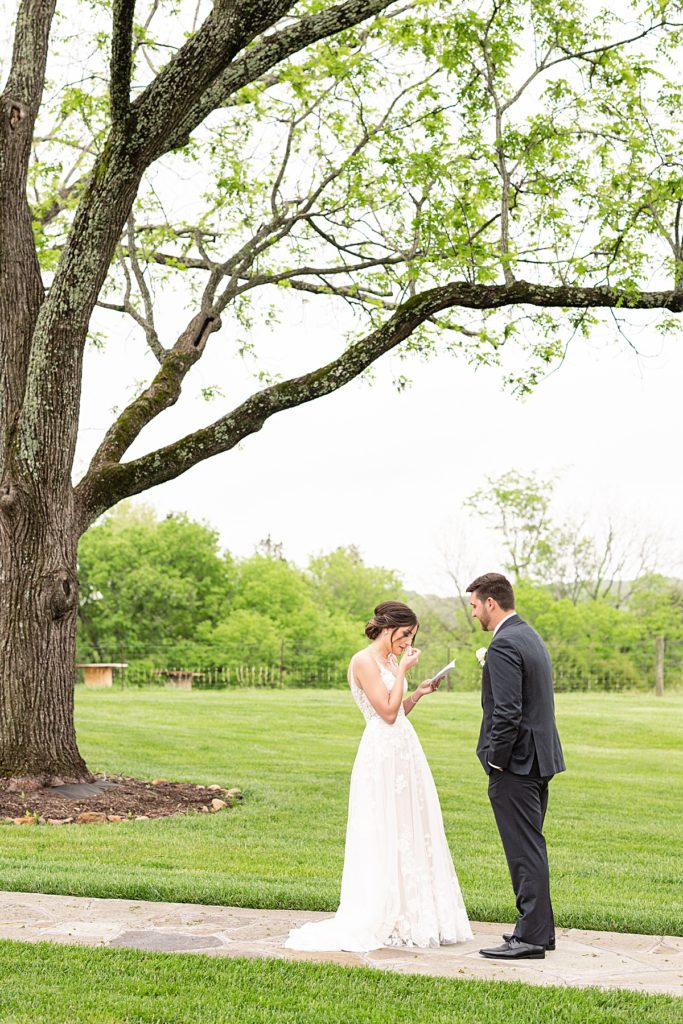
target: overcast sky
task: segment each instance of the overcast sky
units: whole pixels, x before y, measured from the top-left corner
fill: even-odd
[[[398,568],[410,589],[446,594],[450,584],[444,573],[444,550],[459,558],[464,575],[501,567],[497,537],[461,507],[465,498],[491,477],[513,469],[561,477],[556,492],[556,515],[584,518],[597,536],[609,515],[626,530],[660,535],[662,571],[680,573],[683,544],[683,487],[680,470],[683,346],[676,339],[662,340],[650,325],[629,332],[641,355],[599,329],[593,342],[574,341],[563,365],[522,402],[503,390],[501,370],[469,367],[463,359],[440,354],[427,362],[388,355],[376,365],[375,381],[355,381],[334,395],[277,416],[234,451],[221,455],[145,495],[161,514],[182,510],[217,527],[223,544],[237,555],[249,555],[267,534],[283,543],[286,556],[302,565],[312,553],[357,544],[368,562]],[[211,349],[188,383],[189,395],[147,431],[130,453],[139,454],[218,417],[257,386],[236,357],[229,328],[211,340]],[[86,361],[85,397],[78,464],[81,468],[111,419],[110,408],[123,402],[132,380],[148,375],[154,364],[137,333],[116,316],[105,322],[111,341],[104,353],[91,350]],[[343,349],[344,310],[294,297],[285,322],[271,335],[256,331],[267,363],[294,374],[322,363]],[[225,396],[207,404],[197,394],[205,385],[221,385]],[[398,374],[409,374],[414,385],[400,394],[393,384]],[[179,322],[169,310],[167,332]]]

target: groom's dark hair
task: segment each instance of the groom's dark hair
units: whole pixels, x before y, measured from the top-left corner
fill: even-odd
[[[496,573],[486,573],[476,578],[467,588],[466,593],[475,593],[480,600],[484,601],[490,597],[496,601],[502,610],[513,610],[515,606],[514,592],[511,584],[503,575]]]

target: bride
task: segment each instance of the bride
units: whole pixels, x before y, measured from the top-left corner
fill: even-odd
[[[418,663],[420,652],[412,646],[419,624],[413,611],[399,601],[379,604],[365,631],[372,644],[352,657],[347,678],[354,699],[366,721],[352,773],[340,904],[336,916],[292,930],[285,944],[287,948],[312,951],[342,950],[364,952],[384,946],[434,947],[471,939],[472,934],[444,831],[440,805],[431,772],[416,734],[407,717],[421,698],[437,689],[428,679],[407,696],[407,671]]]

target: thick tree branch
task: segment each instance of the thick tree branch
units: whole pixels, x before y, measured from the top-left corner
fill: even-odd
[[[118,462],[146,425],[163,411],[175,404],[181,392],[182,383],[190,369],[201,358],[210,334],[220,328],[220,320],[207,318],[202,312],[193,317],[172,348],[167,352],[159,370],[149,387],[124,410],[106,434],[91,463],[88,474],[95,474],[98,468],[107,463]]]
[[[458,282],[426,291],[403,303],[386,323],[365,338],[353,344],[338,359],[303,376],[278,383],[255,394],[216,422],[163,448],[124,464],[106,461],[93,465],[76,489],[79,522],[82,531],[104,511],[122,499],[177,477],[199,463],[217,454],[231,449],[245,437],[261,429],[266,420],[278,412],[312,401],[337,390],[354,379],[382,355],[397,346],[422,324],[442,311],[456,306],[474,309],[491,309],[522,304],[550,308],[592,308],[665,309],[678,313],[683,312],[683,292],[660,292],[622,293],[606,288],[537,285],[517,280],[512,286],[474,285]]]
[[[55,5],[54,0],[23,0],[18,11],[11,68],[5,90],[0,97],[0,363],[2,367],[3,391],[0,401],[0,474],[7,472],[6,459],[24,398],[32,334],[44,293],[34,240],[26,190],[28,165],[31,156],[33,132],[43,90],[49,36]]]
[[[294,5],[290,0],[217,0],[208,18],[131,107],[126,132],[113,130],[98,160],[78,208],[47,300],[43,304],[34,334],[28,376],[27,399],[22,408],[19,429],[19,442],[26,468],[46,487],[65,479],[75,450],[77,418],[72,407],[79,402],[83,350],[90,317],[145,169],[169,147],[177,126],[186,123],[198,96],[205,96],[214,82],[248,43],[275,23]],[[312,42],[360,22],[389,5],[390,0],[351,0],[300,20],[294,27],[267,35],[246,54],[259,51],[258,68],[248,62],[237,76],[242,84],[269,71],[272,65]],[[43,444],[46,428],[64,439],[58,459],[48,459]],[[43,410],[54,410],[49,427]]]
[[[28,209],[26,194],[27,167],[30,159],[34,127],[42,95],[50,30],[55,6],[54,0],[23,0],[18,11],[11,67],[5,90],[0,97],[0,244],[4,250],[13,240],[12,230],[18,227],[25,234]]]
[[[251,84],[260,85],[264,91],[270,89],[282,81],[282,75],[277,72],[271,72],[249,83]],[[417,8],[417,3],[408,3],[402,7],[399,7],[386,14],[387,19],[392,19]],[[221,107],[231,107],[236,105],[240,102],[235,95],[228,95],[217,105]],[[370,33],[370,28],[358,32],[357,41],[358,47],[361,47],[367,39]],[[397,0],[389,0],[385,7],[390,5]]]
[[[18,10],[11,67],[3,97],[5,102],[16,101],[18,108],[15,115],[15,130],[27,114],[32,127],[42,95],[49,37],[55,4],[52,0],[22,0]]]
[[[251,41],[273,25],[294,6],[296,0],[216,0],[213,9],[197,33],[191,36],[132,105],[136,121],[135,145],[139,147],[146,167],[166,151],[170,139],[192,110],[198,97],[211,87],[217,77]]]
[[[113,126],[125,125],[130,107],[130,90],[132,67],[132,48],[133,24],[135,9],[135,0],[114,0],[113,7],[111,59],[110,64],[110,95],[111,117]]]
[[[178,400],[184,379],[191,368],[202,356],[210,334],[219,329],[221,320],[209,318],[202,311],[194,317],[171,350],[166,351],[159,344],[155,354],[162,365],[150,386],[124,410],[109,430],[92,460],[89,472],[108,462],[118,462],[146,425]],[[289,286],[295,289],[316,294],[336,295],[351,301],[368,302],[394,311],[399,303],[387,300],[387,294],[366,288],[351,286],[336,286],[326,282],[319,284],[288,279]],[[98,306],[129,315],[149,334],[149,324],[130,303],[131,280],[128,274],[123,303],[110,303],[100,300]],[[194,261],[207,269],[203,261]]]
[[[303,18],[296,24],[269,35],[257,42],[229,65],[204,92],[183,120],[179,122],[167,144],[168,149],[178,148],[185,144],[190,134],[215,109],[226,104],[238,90],[266,75],[274,66],[307,46],[360,23],[390,7],[397,0],[347,0],[327,10]]]

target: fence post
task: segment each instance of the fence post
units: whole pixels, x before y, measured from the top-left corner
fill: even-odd
[[[656,695],[660,697],[664,695],[664,666],[665,638],[660,636],[655,639],[655,679]]]

